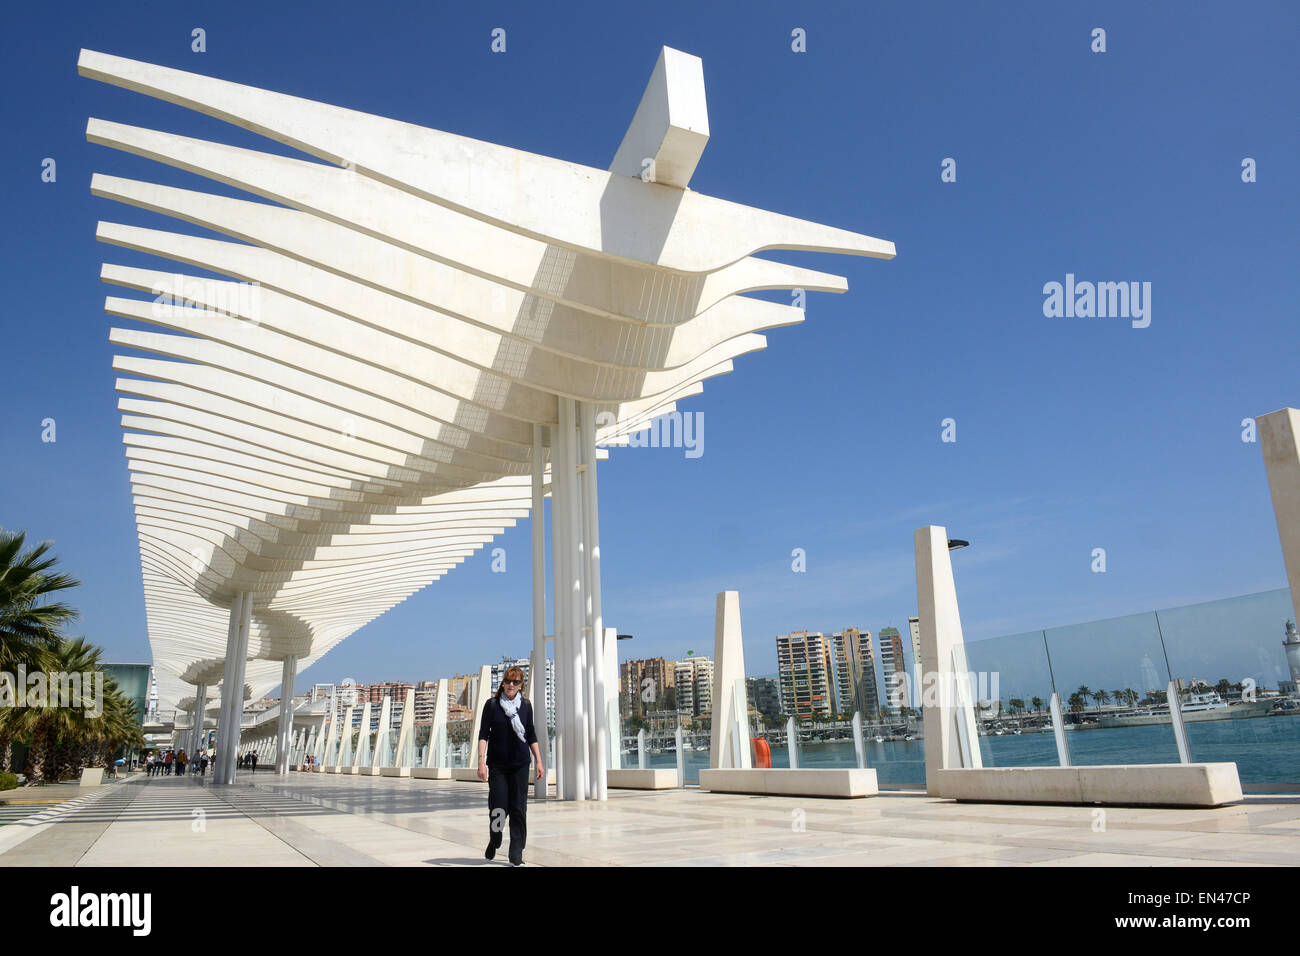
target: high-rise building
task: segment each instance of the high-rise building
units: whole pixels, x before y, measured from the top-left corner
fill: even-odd
[[[676,662],[661,658],[625,661],[620,668],[620,699],[623,714],[642,713],[662,710],[662,702],[667,691],[672,688],[675,694],[675,672]]]
[[[840,712],[860,711],[866,720],[871,720],[875,718],[879,708],[879,701],[871,633],[854,628],[847,628],[831,638],[835,666],[836,684]]]
[[[714,665],[712,660],[706,657],[692,655],[681,661],[675,663],[674,674],[677,703],[677,710],[680,714],[698,717],[712,711],[712,689],[714,673]]]
[[[434,681],[421,681],[415,685],[415,725],[420,726],[432,726],[437,702],[438,681]]]
[[[806,717],[829,717],[838,710],[834,690],[832,659],[830,643],[822,633],[802,631],[776,637],[779,675],[779,688],[783,712],[791,716]]]
[[[908,698],[906,681],[907,677],[901,637],[897,627],[884,627],[879,632],[881,666],[886,700],[886,709],[891,716],[898,716]]]
[[[473,695],[475,683],[479,675],[457,675],[449,680],[449,702],[473,709],[474,704]]]
[[[923,672],[921,664],[920,637],[919,617],[911,616],[908,620],[911,637],[913,658],[913,665],[914,677],[919,677]]]
[[[752,708],[764,716],[774,718],[781,713],[781,706],[777,680],[770,677],[746,677],[746,684],[747,698]]]
[[[339,719],[345,718],[348,707],[354,707],[353,721],[354,725],[360,721],[360,689],[353,678],[344,678],[337,686],[335,692],[335,716]]]
[[[922,660],[920,646],[920,637],[919,618],[911,615],[908,619],[912,642],[913,664],[913,684],[916,691],[912,705],[918,710],[922,708],[921,697],[925,671],[922,666]]]

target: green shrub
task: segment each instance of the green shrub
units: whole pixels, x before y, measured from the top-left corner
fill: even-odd
[[[15,774],[6,772],[0,772],[0,791],[3,791],[16,788],[18,785],[18,779]]]

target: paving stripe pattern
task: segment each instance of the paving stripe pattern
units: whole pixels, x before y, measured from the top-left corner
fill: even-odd
[[[887,793],[865,800],[832,800],[713,794],[691,788],[665,792],[611,791],[608,802],[529,801],[527,861],[531,866],[734,866],[738,865],[851,866],[1134,866],[1294,865],[1300,862],[1300,795],[1252,795],[1238,805],[1209,810],[974,804],[959,804],[918,793]],[[5,850],[6,831],[27,827],[25,820],[0,829],[0,865],[183,865],[332,866],[490,865],[481,856],[488,836],[487,787],[477,783],[307,774],[241,776],[231,787],[186,779],[138,779],[50,812],[33,836]]]

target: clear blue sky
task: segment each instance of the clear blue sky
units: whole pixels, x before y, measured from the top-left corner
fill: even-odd
[[[705,413],[705,455],[687,460],[680,449],[616,450],[600,476],[606,621],[637,638],[624,648],[640,656],[712,653],[714,593],[739,589],[750,673],[775,670],[774,635],[794,629],[900,626],[915,609],[912,529],[933,522],[974,543],[954,559],[968,640],[1286,585],[1259,446],[1241,442],[1241,419],[1300,403],[1296,5],[1292,3],[823,4],[542,4],[326,3],[285,10],[274,4],[21,5],[10,10],[4,41],[3,251],[7,398],[0,422],[0,525],[53,540],[66,568],[80,577],[81,629],[117,660],[149,660],[137,550],[98,265],[144,262],[93,240],[97,219],[177,229],[171,221],[89,196],[92,171],[218,190],[210,183],[84,142],[89,116],[272,149],[268,140],[75,74],[81,46],[359,109],[600,167],[609,164],[663,43],[703,57],[712,137],[691,185],[709,194],[894,240],[895,261],[781,255],[849,277],[848,295],[810,295],[805,324],[769,334],[767,351],[746,357],[684,408]],[[486,552],[356,634],[306,673],[304,680],[425,678],[465,672],[504,653],[527,653],[530,637],[527,522],[503,536],[508,573],[492,574]],[[1070,273],[1082,280],[1151,282],[1151,323],[1043,317],[1043,286]],[[507,29],[507,53],[489,51],[492,28]],[[190,52],[192,28],[206,29],[207,53]],[[941,419],[957,420],[957,442],[940,442]],[[1257,160],[1258,182],[1241,182],[1242,158]],[[1090,52],[1092,28],[1106,29],[1107,52]],[[807,573],[791,572],[791,549],[806,549]],[[793,28],[807,30],[807,53],[790,51]],[[43,158],[57,160],[57,182],[40,182]],[[957,182],[940,182],[943,158],[957,160]],[[57,420],[57,443],[40,442],[45,417]],[[1090,571],[1095,547],[1107,549],[1107,573]]]

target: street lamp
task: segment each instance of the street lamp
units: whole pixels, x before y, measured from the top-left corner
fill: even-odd
[[[969,546],[970,542],[959,539],[948,539],[947,545],[949,552]]]

